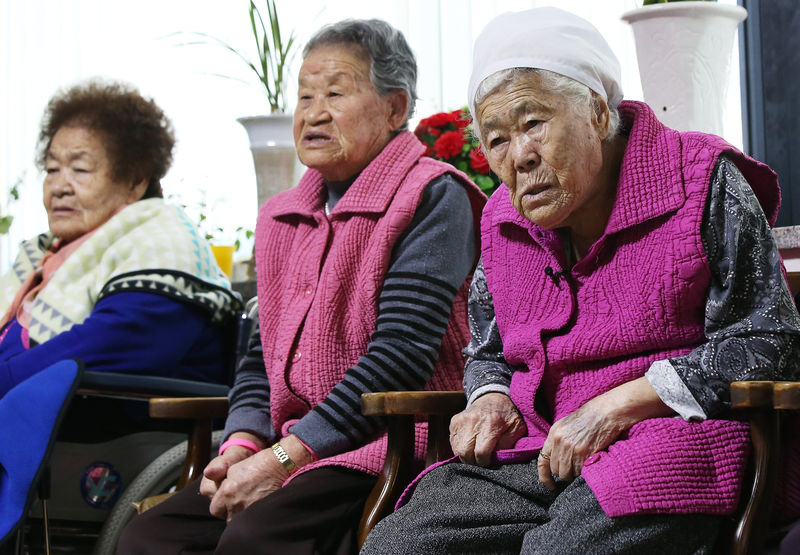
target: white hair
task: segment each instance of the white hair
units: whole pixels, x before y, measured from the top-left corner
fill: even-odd
[[[540,77],[542,85],[547,91],[564,96],[575,102],[584,103],[591,108],[596,101],[589,87],[569,77],[544,69],[519,67],[501,70],[494,73],[482,81],[476,91],[474,104],[477,108],[489,95],[501,89],[509,86],[524,76],[536,74]],[[621,127],[621,120],[617,108],[607,104],[609,111],[609,134],[604,140],[609,141],[619,134]],[[472,114],[473,120],[473,132],[477,139],[482,142],[479,126],[476,114]]]

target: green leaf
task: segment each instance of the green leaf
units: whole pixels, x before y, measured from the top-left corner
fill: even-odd
[[[233,53],[245,63],[255,75],[266,96],[272,112],[282,111],[286,109],[286,72],[296,51],[296,37],[293,30],[286,39],[282,36],[276,7],[274,0],[265,0],[265,6],[260,9],[254,0],[250,0],[248,9],[250,32],[256,48],[257,62],[253,63],[256,58],[248,51],[249,56],[214,36],[198,32],[185,34],[202,38],[202,42],[183,42],[179,46],[195,44],[217,44]],[[234,80],[241,80],[234,77],[216,74]],[[171,36],[185,33],[173,33],[166,36]],[[262,9],[266,10],[266,19],[263,15]]]
[[[7,234],[13,221],[13,216],[7,215],[9,216],[0,217],[0,234]]]
[[[495,183],[489,176],[485,175],[479,175],[474,178],[475,183],[482,191],[488,195],[496,189]]]

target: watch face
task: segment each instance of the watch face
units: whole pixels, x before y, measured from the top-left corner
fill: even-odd
[[[82,497],[89,505],[96,508],[105,509],[112,507],[117,500],[122,490],[122,483],[120,473],[109,463],[100,461],[96,461],[89,465],[83,475],[80,485]]]

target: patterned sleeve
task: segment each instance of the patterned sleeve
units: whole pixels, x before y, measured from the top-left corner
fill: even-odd
[[[710,418],[723,412],[730,407],[729,384],[739,380],[775,380],[796,379],[800,378],[800,367],[797,362],[800,354],[800,318],[784,278],[778,250],[763,212],[750,186],[732,162],[722,156],[714,172],[702,228],[703,241],[712,274],[711,286],[705,308],[705,334],[708,340],[687,355],[654,363],[646,375],[660,397],[683,417],[689,419]]]
[[[498,392],[509,395],[511,378],[513,370],[504,360],[503,347],[494,312],[492,295],[487,286],[484,268],[481,259],[478,264],[473,276],[468,299],[468,308],[470,332],[470,341],[463,353],[467,357],[463,385],[469,404],[482,395],[491,392]]]

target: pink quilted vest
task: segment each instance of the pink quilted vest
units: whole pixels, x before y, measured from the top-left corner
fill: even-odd
[[[776,220],[780,195],[776,176],[768,167],[747,157],[717,137],[696,133],[679,133],[663,126],[644,103],[622,102],[620,112],[631,133],[620,171],[616,203],[603,235],[564,280],[555,281],[544,273],[548,266],[558,273],[565,265],[563,248],[555,232],[543,230],[521,217],[511,205],[505,187],[491,197],[482,220],[482,255],[508,363],[525,365],[512,376],[511,396],[524,417],[530,434],[516,445],[516,450],[500,455],[508,460],[534,456],[548,434],[549,422],[534,410],[534,396],[544,395],[555,422],[597,395],[643,375],[653,361],[687,353],[704,340],[703,319],[710,275],[700,232],[711,174],[721,153],[730,156],[752,185],[771,224]],[[658,418],[639,422],[606,450],[587,458],[582,474],[609,517],[637,513],[689,513],[728,514],[736,508],[749,446],[748,425],[737,421],[714,420],[691,424],[679,418]]]
[[[402,132],[366,167],[328,216],[324,215],[325,187],[321,173],[309,169],[296,187],[278,195],[261,207],[256,234],[256,255],[260,329],[265,364],[271,388],[271,415],[276,430],[286,436],[290,426],[321,402],[367,350],[378,314],[378,301],[394,245],[412,219],[427,184],[445,173],[452,173],[469,192],[477,231],[485,196],[464,175],[450,166],[423,156],[426,148],[409,132]],[[435,369],[427,389],[460,389],[463,373],[462,350],[469,336],[466,314],[467,280],[457,295]],[[313,463],[303,470],[334,464],[376,474],[381,468],[385,454],[385,436],[361,448]],[[426,426],[418,423],[417,452],[421,458],[426,440]]]

